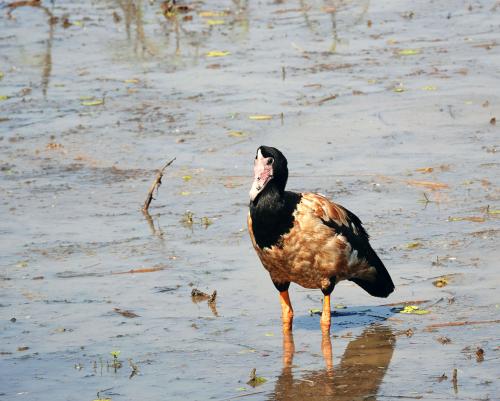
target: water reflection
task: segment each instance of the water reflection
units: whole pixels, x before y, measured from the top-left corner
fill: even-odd
[[[188,4],[167,0],[159,2],[144,2],[140,0],[114,0],[114,5],[117,6],[113,14],[114,22],[119,23],[123,20],[128,44],[133,48],[134,55],[141,58],[152,57],[166,60],[175,64],[182,61],[182,56],[192,57],[195,65],[200,53],[200,47],[206,46],[214,32],[231,38],[231,42],[243,39],[248,31],[249,24],[248,7],[248,0],[233,0],[224,7],[196,2]]]
[[[30,0],[26,1],[15,1],[8,4],[6,6],[8,10],[7,15],[8,19],[14,19],[13,11],[20,8],[29,7],[42,10],[47,17],[48,31],[48,36],[46,43],[45,51],[42,60],[42,71],[41,84],[44,97],[46,97],[52,69],[52,47],[54,36],[55,26],[59,20],[59,18],[54,16],[51,10],[41,4],[40,0]]]
[[[310,401],[330,399],[350,401],[363,400],[374,400],[391,360],[395,344],[395,336],[390,328],[379,325],[366,327],[362,334],[349,343],[338,366],[333,367],[332,348],[330,336],[324,336],[321,345],[323,355],[325,362],[325,369],[307,373],[300,377],[294,377],[293,370],[293,359],[295,351],[293,336],[291,332],[283,334],[283,370],[276,383],[274,391],[267,400],[282,400],[293,401],[306,400]]]

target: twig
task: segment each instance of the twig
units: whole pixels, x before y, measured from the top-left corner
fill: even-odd
[[[126,271],[115,272],[111,272],[110,274],[115,275],[132,274],[141,273],[146,273],[159,271],[165,269],[165,266],[157,266],[159,267],[143,268],[133,269]]]
[[[456,368],[453,369],[452,378],[452,382],[455,394],[459,393],[458,392],[458,380],[457,375],[458,372]]]
[[[492,320],[472,321],[462,321],[448,322],[432,324],[425,327],[425,330],[431,330],[435,328],[449,327],[462,326],[468,325],[489,324],[496,324],[500,323],[500,319],[496,320]]]
[[[333,100],[335,100],[337,97],[336,93],[335,95],[332,95],[324,98],[320,100],[319,100],[317,104],[320,106],[326,102]]]
[[[266,391],[258,391],[256,392],[248,393],[239,395],[226,398],[219,400],[221,401],[225,401],[232,400],[245,397],[263,393]]]
[[[142,210],[145,212],[147,212],[150,204],[153,198],[153,194],[155,190],[157,191],[161,184],[161,180],[163,176],[163,174],[166,168],[172,164],[176,159],[177,158],[174,158],[171,160],[163,166],[161,170],[158,170],[157,174],[149,190],[145,201]]]

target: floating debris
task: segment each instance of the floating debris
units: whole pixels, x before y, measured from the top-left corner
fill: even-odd
[[[449,282],[447,277],[445,276],[443,276],[432,282],[433,285],[439,288],[441,288],[447,286]]]
[[[194,302],[199,302],[207,300],[209,300],[211,297],[212,296],[196,288],[193,288],[191,292],[191,296]],[[216,291],[211,295],[213,295],[215,300],[216,295]]]
[[[476,361],[479,362],[483,362],[484,360],[484,355],[485,353],[483,349],[482,348],[478,348],[476,351]]]
[[[253,387],[256,387],[268,381],[263,377],[257,376],[256,372],[256,368],[253,368],[250,374],[250,380],[246,383],[249,385]]]
[[[442,337],[438,337],[436,340],[440,343],[444,345],[446,344],[450,344],[452,342],[451,339],[445,336],[440,336]]]
[[[128,359],[129,365],[131,369],[132,370],[130,376],[129,374],[129,379],[131,379],[136,375],[139,373],[139,369],[137,365],[135,364],[131,358]]]
[[[118,308],[114,308],[113,311],[127,318],[135,318],[140,316],[129,310],[125,310]]]

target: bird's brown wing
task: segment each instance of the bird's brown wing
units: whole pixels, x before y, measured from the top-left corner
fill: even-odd
[[[361,276],[355,275],[353,269],[353,276],[348,279],[355,282],[372,295],[382,297],[387,297],[394,289],[393,283],[384,265],[369,243],[369,237],[360,220],[356,215],[340,205],[333,203],[325,197],[321,195],[313,193],[302,193],[301,204],[309,209],[318,220],[318,223],[322,223],[332,229],[332,235],[341,235],[351,247],[351,253],[352,257],[358,260],[360,264],[369,266],[372,269],[362,269],[368,273]],[[356,263],[353,263],[352,267],[356,267]]]
[[[369,237],[362,225],[360,219],[342,206],[334,203],[322,195],[314,193],[302,193],[302,203],[312,210],[315,216],[328,226],[335,228],[338,234],[342,231],[350,236],[348,237],[358,236],[360,240],[364,240],[368,241]]]

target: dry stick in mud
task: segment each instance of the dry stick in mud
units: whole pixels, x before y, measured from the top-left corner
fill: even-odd
[[[153,194],[155,190],[157,191],[161,184],[161,180],[163,176],[163,174],[166,168],[172,164],[176,159],[177,158],[174,158],[164,165],[161,169],[157,171],[157,174],[149,190],[142,209],[144,211],[143,212],[147,213],[148,211],[149,206],[153,198]]]

